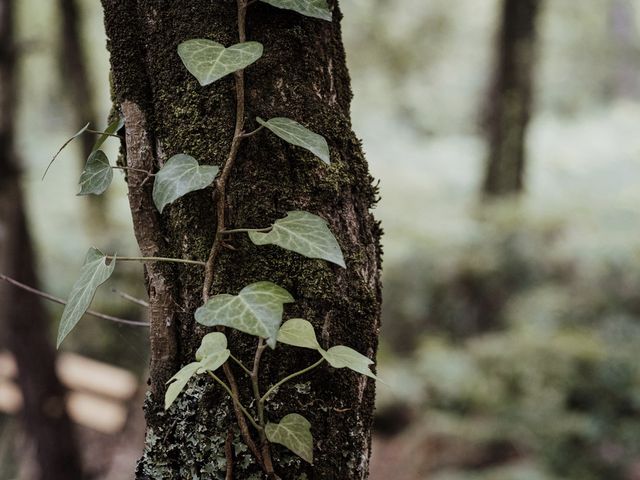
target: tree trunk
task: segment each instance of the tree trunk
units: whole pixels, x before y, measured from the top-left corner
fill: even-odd
[[[0,321],[7,346],[14,356],[18,367],[18,381],[23,397],[22,413],[27,434],[35,447],[38,474],[36,478],[46,480],[78,479],[82,477],[71,424],[65,409],[65,392],[56,375],[55,366],[55,353],[48,340],[49,324],[46,312],[41,302],[30,294],[3,283],[0,287]],[[28,231],[22,192],[20,186],[19,169],[14,146],[14,122],[16,90],[15,69],[16,52],[13,33],[13,0],[0,0],[0,271],[23,283],[36,286],[38,282],[31,242]]]
[[[59,62],[61,75],[69,97],[73,121],[77,128],[91,122],[91,128],[97,130],[101,128],[95,106],[96,102],[94,91],[91,85],[85,53],[82,47],[81,30],[81,16],[77,0],[59,0],[59,9],[61,22]],[[95,226],[106,227],[108,219],[107,200],[107,195],[90,195],[85,198],[88,203],[87,221],[85,223],[90,227]],[[79,139],[81,147],[80,170],[84,170],[84,165],[92,150],[96,138],[84,133]]]
[[[227,228],[266,227],[291,210],[303,209],[325,217],[340,243],[348,266],[346,270],[318,260],[311,260],[275,247],[255,247],[244,235],[232,238],[234,250],[224,248],[216,264],[213,292],[234,294],[253,281],[270,280],[287,289],[297,300],[285,308],[285,317],[305,317],[315,325],[323,348],[343,343],[374,359],[376,351],[380,309],[380,230],[369,211],[377,198],[359,142],[351,130],[350,111],[351,92],[341,37],[338,5],[333,1],[334,22],[309,18],[258,2],[249,7],[246,36],[265,45],[265,56],[246,70],[246,131],[256,128],[255,116],[269,118],[286,115],[325,136],[332,150],[332,165],[327,167],[307,153],[263,131],[243,142],[227,188]],[[235,85],[233,74],[207,87],[200,87],[182,65],[176,51],[178,43],[193,38],[208,38],[228,46],[238,42],[236,1],[103,0],[111,58],[115,104],[125,115],[127,165],[156,169],[175,153],[188,153],[204,164],[223,165],[231,146],[235,120]],[[184,363],[192,362],[204,330],[195,324],[193,313],[202,303],[203,273],[201,267],[147,265],[151,323],[151,390],[146,406],[147,430],[145,453],[136,471],[139,479],[198,478],[226,478],[225,442],[229,427],[234,428],[234,479],[266,478],[238,434],[233,409],[226,394],[202,378],[166,412],[162,409],[165,383]],[[280,446],[273,446],[275,470],[283,479],[362,479],[367,478],[375,384],[368,378],[345,371],[323,367],[281,388],[268,408],[268,417],[276,421],[294,411],[310,419],[315,443],[315,461],[312,467]],[[135,232],[143,255],[163,255],[207,261],[216,229],[216,207],[210,189],[187,195],[159,215],[151,201],[151,185],[139,188],[144,176],[132,171],[128,180]],[[266,353],[261,389],[318,359],[315,353],[281,347]],[[255,348],[255,338],[227,331],[231,349],[250,364]],[[241,395],[248,405],[251,389],[239,370],[235,372]]]
[[[498,37],[496,62],[485,122],[489,146],[487,165],[483,187],[483,193],[488,196],[496,196],[516,194],[522,191],[525,167],[526,147],[526,131],[532,110],[532,94],[533,72],[535,62],[536,20],[542,0],[504,0],[502,12],[500,32]]]
[[[612,73],[610,83],[610,92],[613,97],[636,99],[639,93],[638,68],[637,54],[638,50],[638,33],[636,23],[636,13],[635,4],[628,0],[612,0],[610,7],[610,28],[613,46],[612,59]]]

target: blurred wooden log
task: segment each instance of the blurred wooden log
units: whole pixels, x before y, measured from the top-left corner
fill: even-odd
[[[125,370],[71,353],[64,353],[59,355],[56,369],[61,380],[70,392],[67,399],[67,407],[70,417],[75,423],[102,433],[111,434],[119,432],[124,428],[127,417],[127,404],[136,394],[139,388],[139,383],[134,375]],[[9,414],[18,414],[22,405],[22,395],[13,381],[16,377],[17,369],[12,355],[4,351],[0,356],[0,411]]]

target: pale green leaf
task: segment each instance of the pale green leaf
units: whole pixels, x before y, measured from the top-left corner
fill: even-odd
[[[304,211],[290,211],[285,218],[276,220],[270,232],[249,231],[249,236],[253,243],[257,245],[273,244],[311,258],[320,258],[336,264],[344,268],[346,267],[342,252],[336,239],[329,229],[325,220],[318,216]]]
[[[230,352],[227,348],[227,338],[222,332],[213,332],[204,336],[201,344],[196,353],[196,360],[200,361],[201,367],[198,371],[198,373],[203,373],[207,371],[215,371],[226,362],[230,355]]]
[[[216,370],[224,364],[230,356],[230,350],[226,349],[221,351],[213,353],[207,356],[200,362],[201,367],[196,373],[204,373],[208,371],[212,372]]]
[[[97,249],[91,248],[87,253],[79,277],[73,286],[67,303],[63,312],[59,327],[57,339],[57,348],[79,321],[89,307],[98,287],[110,277],[115,267],[115,257],[108,266],[106,263],[107,257]]]
[[[328,145],[324,137],[311,131],[297,122],[288,118],[278,117],[270,119],[266,121],[258,117],[257,121],[279,137],[291,144],[307,149],[323,161],[328,164],[330,163],[330,154]]]
[[[196,360],[200,361],[210,355],[223,351],[227,349],[227,339],[224,333],[218,332],[214,332],[208,334],[203,337],[201,344],[196,353]]]
[[[286,344],[299,347],[317,350],[321,348],[317,340],[314,329],[311,323],[306,320],[299,318],[295,318],[284,322],[280,328],[278,334],[277,341]]]
[[[188,193],[205,188],[211,184],[215,178],[219,170],[218,166],[200,166],[194,158],[185,154],[177,154],[170,158],[155,176],[153,191],[153,200],[158,210],[162,212],[165,206],[169,204]]]
[[[213,297],[195,312],[195,317],[198,322],[206,326],[227,326],[255,336],[267,339],[267,343],[271,348],[275,348],[278,330],[282,321],[283,305],[294,301],[293,297],[284,289],[271,282],[263,281],[248,285],[240,291],[238,295],[221,294]]]
[[[96,150],[89,156],[79,182],[81,189],[78,195],[86,195],[90,194],[99,195],[105,192],[111,184],[113,177],[113,170],[105,153],[101,150]]]
[[[313,465],[313,438],[310,429],[311,426],[308,420],[299,414],[294,413],[286,415],[279,423],[268,423],[265,427],[265,433],[269,442],[281,444],[309,463]]]
[[[348,368],[354,371],[372,378],[377,380],[377,378],[370,370],[369,365],[373,364],[373,361],[356,351],[346,346],[336,346],[329,349],[328,351],[320,350],[321,354],[333,368]]]
[[[195,375],[197,371],[201,366],[200,362],[194,362],[185,366],[179,371],[166,383],[170,384],[167,388],[165,395],[165,410],[169,408],[187,384],[193,375]]]
[[[118,114],[118,118],[111,122],[97,140],[92,148],[92,153],[99,149],[106,140],[117,133],[124,125],[125,121],[123,116],[119,115]]]
[[[187,70],[197,79],[202,86],[206,86],[231,73],[245,68],[255,62],[263,55],[263,45],[257,42],[246,42],[234,45],[227,48],[216,42],[205,39],[193,39],[181,43],[178,47],[178,53]]]
[[[264,2],[276,7],[295,11],[306,16],[317,18],[329,21],[332,21],[332,14],[327,4],[326,0],[261,0]]]

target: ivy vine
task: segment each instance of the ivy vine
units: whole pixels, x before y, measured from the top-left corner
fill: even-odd
[[[284,305],[295,301],[290,292],[270,281],[260,281],[246,286],[236,294],[209,295],[215,273],[215,264],[224,236],[245,233],[255,245],[275,245],[309,258],[322,259],[346,269],[345,261],[338,242],[324,219],[310,212],[293,210],[267,227],[225,229],[226,187],[242,142],[265,129],[289,144],[308,150],[326,164],[330,164],[330,150],[325,138],[292,119],[280,117],[268,119],[256,118],[259,128],[245,133],[244,70],[262,57],[264,45],[246,39],[245,27],[247,8],[257,0],[237,0],[239,43],[227,47],[208,39],[190,39],[178,44],[177,53],[185,67],[203,87],[231,74],[235,75],[236,97],[236,123],[229,153],[223,167],[200,165],[197,159],[183,153],[172,156],[156,173],[143,171],[147,176],[143,183],[153,180],[153,201],[159,212],[188,193],[214,186],[217,192],[217,232],[207,261],[175,258],[147,257],[118,257],[106,255],[96,248],[89,249],[77,280],[73,287],[60,322],[57,341],[58,348],[87,311],[98,287],[109,279],[119,261],[175,262],[202,266],[206,270],[202,289],[203,305],[195,311],[195,320],[202,325],[219,329],[204,336],[193,362],[184,366],[169,380],[164,401],[165,409],[170,409],[176,399],[195,375],[207,375],[229,395],[233,403],[242,436],[268,477],[276,478],[270,454],[270,444],[281,444],[312,465],[314,448],[310,421],[293,411],[277,421],[266,418],[265,405],[282,385],[326,363],[337,369],[347,368],[376,380],[370,368],[372,360],[345,345],[336,345],[325,350],[319,345],[312,323],[297,317],[283,322]],[[100,135],[80,177],[80,195],[100,195],[108,189],[113,179],[113,169],[126,167],[112,166],[101,147],[109,137],[115,137],[124,124],[124,118],[118,118],[102,132],[90,130],[88,124],[67,141],[51,160],[50,166],[63,148],[73,139],[87,132]],[[318,353],[318,360],[304,369],[289,374],[262,393],[259,386],[261,357],[266,348],[276,349],[279,344],[314,350]],[[326,21],[332,21],[332,13],[325,0],[260,0],[270,5]],[[229,350],[224,328],[232,328],[257,338],[254,363],[248,368]],[[228,361],[236,363],[249,378],[252,384],[254,413],[244,405]],[[260,440],[258,449],[248,425],[256,431]],[[227,378],[227,383],[215,373],[222,368]]]

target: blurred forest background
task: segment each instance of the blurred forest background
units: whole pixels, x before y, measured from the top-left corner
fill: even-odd
[[[342,0],[343,30],[354,90],[353,124],[364,145],[375,179],[380,179],[381,199],[376,215],[384,224],[384,307],[379,372],[388,385],[379,385],[371,480],[640,480],[640,133],[640,0]],[[94,0],[17,1],[19,59],[17,149],[24,166],[23,183],[42,290],[66,298],[89,245],[126,255],[137,255],[123,181],[117,177],[104,202],[75,196],[87,146],[79,140],[61,155],[43,183],[40,179],[52,155],[66,139],[89,120],[97,130],[105,127],[110,107],[107,57],[100,3]],[[122,369],[83,363],[79,376],[97,376],[124,386],[120,398],[108,389],[101,400],[78,400],[82,457],[92,479],[128,479],[142,443],[141,402],[147,364],[145,330],[86,317],[64,346],[66,350]],[[0,358],[0,478],[29,478],[29,440],[15,416],[10,361]],[[96,296],[94,309],[128,318],[144,320],[144,310],[107,287]],[[141,268],[132,265],[118,270],[109,284],[137,297],[144,297]],[[87,389],[85,380],[75,381],[68,371],[60,377],[75,390]],[[52,333],[62,308],[47,303]],[[68,353],[72,365],[82,360]]]

